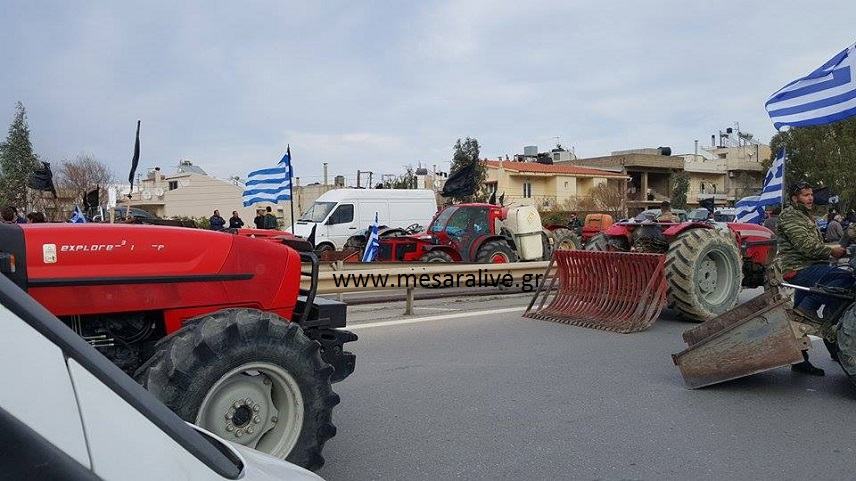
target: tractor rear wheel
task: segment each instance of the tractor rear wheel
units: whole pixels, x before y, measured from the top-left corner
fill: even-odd
[[[674,308],[687,319],[703,321],[716,316],[732,308],[737,302],[742,282],[742,259],[734,239],[726,232],[713,229],[696,228],[679,234],[669,246],[666,261],[666,275],[669,285],[669,299]]]
[[[840,319],[836,333],[836,341],[838,349],[837,356],[838,361],[851,382],[856,386],[856,303],[847,309]]]
[[[441,250],[434,250],[427,253],[420,258],[421,262],[436,263],[449,263],[453,262],[451,255]]]
[[[577,250],[581,248],[581,242],[579,238],[572,230],[564,228],[559,228],[552,231],[554,242],[553,246],[554,250]]]
[[[517,262],[518,258],[516,254],[506,242],[502,240],[493,240],[487,242],[480,247],[475,258],[477,263],[506,263]]]
[[[221,437],[313,470],[320,468],[324,462],[321,452],[325,442],[337,433],[331,421],[333,407],[339,403],[339,396],[332,391],[330,377],[334,369],[322,360],[318,343],[308,338],[299,326],[271,313],[250,309],[226,309],[188,321],[179,331],[157,342],[155,353],[135,374],[134,378],[181,417]]]

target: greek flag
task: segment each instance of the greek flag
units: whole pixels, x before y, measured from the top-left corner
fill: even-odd
[[[258,170],[249,173],[243,194],[243,206],[246,207],[258,203],[265,202],[278,203],[278,202],[291,199],[291,186],[292,172],[289,146],[286,153],[276,167]]]
[[[765,105],[777,131],[784,126],[797,127],[827,124],[856,115],[856,53],[856,45],[853,45],[838,54],[823,65],[808,75],[793,81],[772,95]]]
[[[763,213],[764,207],[783,203],[783,182],[786,156],[783,148],[774,160],[765,177],[762,191],[760,195],[747,197],[739,200],[735,205],[738,210],[736,217],[737,222],[752,223],[762,223],[764,217]]]
[[[362,262],[371,262],[376,259],[379,247],[378,226],[378,213],[376,212],[374,223],[370,226],[370,233],[362,259]]]
[[[75,223],[86,223],[87,221],[85,216],[80,209],[79,206],[75,206],[75,209],[70,220],[70,222]]]

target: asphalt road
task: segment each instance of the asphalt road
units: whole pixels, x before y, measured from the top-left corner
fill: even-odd
[[[464,311],[492,310],[485,314],[398,325],[377,325],[385,319],[401,319],[399,306],[359,306],[349,314],[360,340],[349,347],[358,355],[356,374],[334,387],[343,399],[333,417],[340,431],[325,447],[326,466],[318,473],[329,480],[665,480],[796,480],[853,479],[856,472],[856,394],[837,365],[832,363],[820,342],[815,343],[812,360],[828,371],[823,379],[796,374],[784,368],[696,391],[687,390],[669,355],[682,349],[680,333],[691,325],[669,319],[668,311],[649,331],[624,335],[520,318],[519,312],[506,312],[507,306],[524,304],[529,296],[506,296],[498,299],[424,301],[419,315],[452,316]]]

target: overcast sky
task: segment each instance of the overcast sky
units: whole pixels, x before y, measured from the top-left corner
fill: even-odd
[[[677,153],[692,151],[694,138],[709,146],[711,134],[739,122],[742,129],[767,142],[774,132],[763,106],[768,95],[790,81],[809,72],[856,40],[856,3],[852,1],[596,1],[234,2],[42,2],[6,0],[0,22],[0,124],[8,125],[18,99],[27,107],[34,146],[45,160],[56,162],[85,151],[110,164],[119,179],[128,175],[136,119],[142,119],[142,168],[159,166],[171,172],[180,159],[189,159],[220,178],[274,165],[290,142],[296,174],[305,183],[321,180],[321,162],[330,162],[330,174],[344,174],[353,182],[357,169],[400,174],[406,164],[448,167],[455,139],[471,135],[481,141],[483,157],[520,153],[525,144],[551,148],[557,136],[581,157],[605,155],[614,150],[669,145]]]

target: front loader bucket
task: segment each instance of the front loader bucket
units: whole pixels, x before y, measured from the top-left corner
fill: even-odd
[[[694,389],[789,365],[803,360],[801,351],[810,348],[809,340],[805,335],[796,333],[787,315],[788,300],[772,292],[768,292],[736,307],[685,332],[682,337],[689,347],[685,350],[672,356],[674,364],[679,367],[688,388]]]
[[[575,250],[571,251],[560,250],[555,252],[547,272],[555,265],[556,273],[551,279],[550,286],[545,288],[546,280],[540,286],[525,312],[524,317],[624,333],[642,331],[651,326],[666,304],[667,283],[665,277],[665,256],[657,254],[643,254],[619,252],[584,251]],[[544,307],[551,294],[553,299]],[[540,298],[537,308],[532,308]]]

